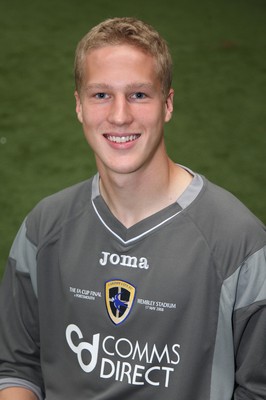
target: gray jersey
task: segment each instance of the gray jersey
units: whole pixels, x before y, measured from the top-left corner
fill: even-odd
[[[19,385],[31,388],[41,398],[46,396],[46,400],[110,400],[114,399],[163,400],[227,400],[266,399],[265,341],[266,325],[266,265],[265,256],[266,234],[263,226],[236,198],[199,175],[195,175],[193,181],[177,202],[127,229],[111,213],[98,192],[98,176],[45,199],[32,211],[23,224],[13,244],[1,289],[0,327],[0,382],[2,386]]]

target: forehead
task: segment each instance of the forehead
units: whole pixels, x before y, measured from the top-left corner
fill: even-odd
[[[94,57],[98,55],[100,56],[102,55],[109,56],[107,55],[120,56],[124,55],[127,57],[135,57],[139,56],[140,57],[142,56],[153,59],[153,55],[147,50],[139,46],[130,44],[128,43],[118,43],[120,44],[105,45],[101,45],[97,47],[93,48],[92,48],[87,51],[86,58],[93,56]]]
[[[84,64],[84,77],[86,81],[101,79],[108,80],[112,79],[116,80],[122,79],[130,75],[132,79],[136,78],[140,79],[142,77],[143,79],[153,81],[158,79],[156,59],[152,55],[137,47],[130,45],[123,44],[121,45],[106,46],[93,49],[90,50],[85,57]]]

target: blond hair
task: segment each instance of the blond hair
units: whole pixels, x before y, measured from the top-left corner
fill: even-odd
[[[161,82],[163,94],[167,96],[171,87],[172,79],[172,59],[165,41],[153,27],[135,18],[124,17],[118,18],[107,19],[91,29],[81,40],[78,44],[76,51],[75,62],[75,78],[76,90],[80,93],[82,88],[83,80],[83,73],[84,61],[90,50],[102,47],[113,45],[129,44],[136,47],[153,56],[156,62],[158,76]]]

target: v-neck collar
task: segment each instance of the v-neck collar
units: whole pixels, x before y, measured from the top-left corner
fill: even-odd
[[[92,194],[91,199],[95,212],[100,220],[107,230],[121,242],[126,245],[138,240],[151,233],[170,221],[183,211],[186,207],[193,202],[201,190],[203,185],[203,180],[201,176],[192,172],[186,168],[194,177],[189,185],[181,195],[174,203],[144,219],[138,222],[129,228],[126,228],[112,213],[102,197],[99,188],[99,175],[98,173],[94,176],[92,184]]]

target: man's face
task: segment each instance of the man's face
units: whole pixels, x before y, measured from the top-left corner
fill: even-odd
[[[85,136],[95,154],[98,169],[100,173],[111,173],[126,174],[138,171],[149,166],[158,167],[161,162],[163,153],[165,155],[163,132],[164,123],[170,120],[173,106],[173,89],[169,93],[166,100],[163,95],[161,83],[158,78],[154,58],[135,47],[126,45],[119,45],[94,49],[90,51],[86,59],[83,82],[83,88],[80,97],[76,92],[76,110],[78,118],[82,124]]]

